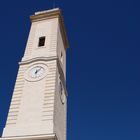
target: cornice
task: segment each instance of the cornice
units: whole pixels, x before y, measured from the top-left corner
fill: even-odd
[[[59,58],[55,56],[53,57],[38,57],[26,60],[21,60],[23,61],[19,62],[19,65],[23,65],[32,63],[38,61],[44,61],[57,60]]]

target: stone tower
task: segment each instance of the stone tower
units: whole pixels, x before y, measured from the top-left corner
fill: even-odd
[[[66,123],[67,101],[66,78],[66,51],[68,47],[68,43],[66,34],[62,15],[60,9],[56,8],[56,9],[49,10],[36,13],[30,17],[32,23],[27,44],[23,58],[19,64],[19,68],[11,102],[6,124],[1,140],[66,140]]]

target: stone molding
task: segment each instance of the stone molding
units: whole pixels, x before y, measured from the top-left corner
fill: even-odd
[[[59,58],[57,57],[53,56],[55,57],[38,57],[26,60],[22,60],[20,63],[19,61],[19,65],[24,65],[38,61],[44,61],[57,60]]]
[[[15,137],[6,137],[0,138],[0,140],[58,140],[56,134],[51,134],[49,135],[33,135],[29,136]]]

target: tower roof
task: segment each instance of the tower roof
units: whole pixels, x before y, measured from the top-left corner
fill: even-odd
[[[66,33],[65,24],[64,26],[64,21],[61,10],[59,8],[56,8],[52,9],[43,11],[35,12],[35,14],[31,16],[30,17],[31,22],[35,22],[44,20],[48,19],[57,18],[59,19],[59,23],[62,36],[64,43],[66,49],[69,48],[69,45]]]

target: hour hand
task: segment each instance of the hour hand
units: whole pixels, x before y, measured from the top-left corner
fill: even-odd
[[[36,75],[38,72],[38,70],[36,70],[35,73]]]
[[[37,73],[42,69],[40,68],[41,69],[37,69]]]

